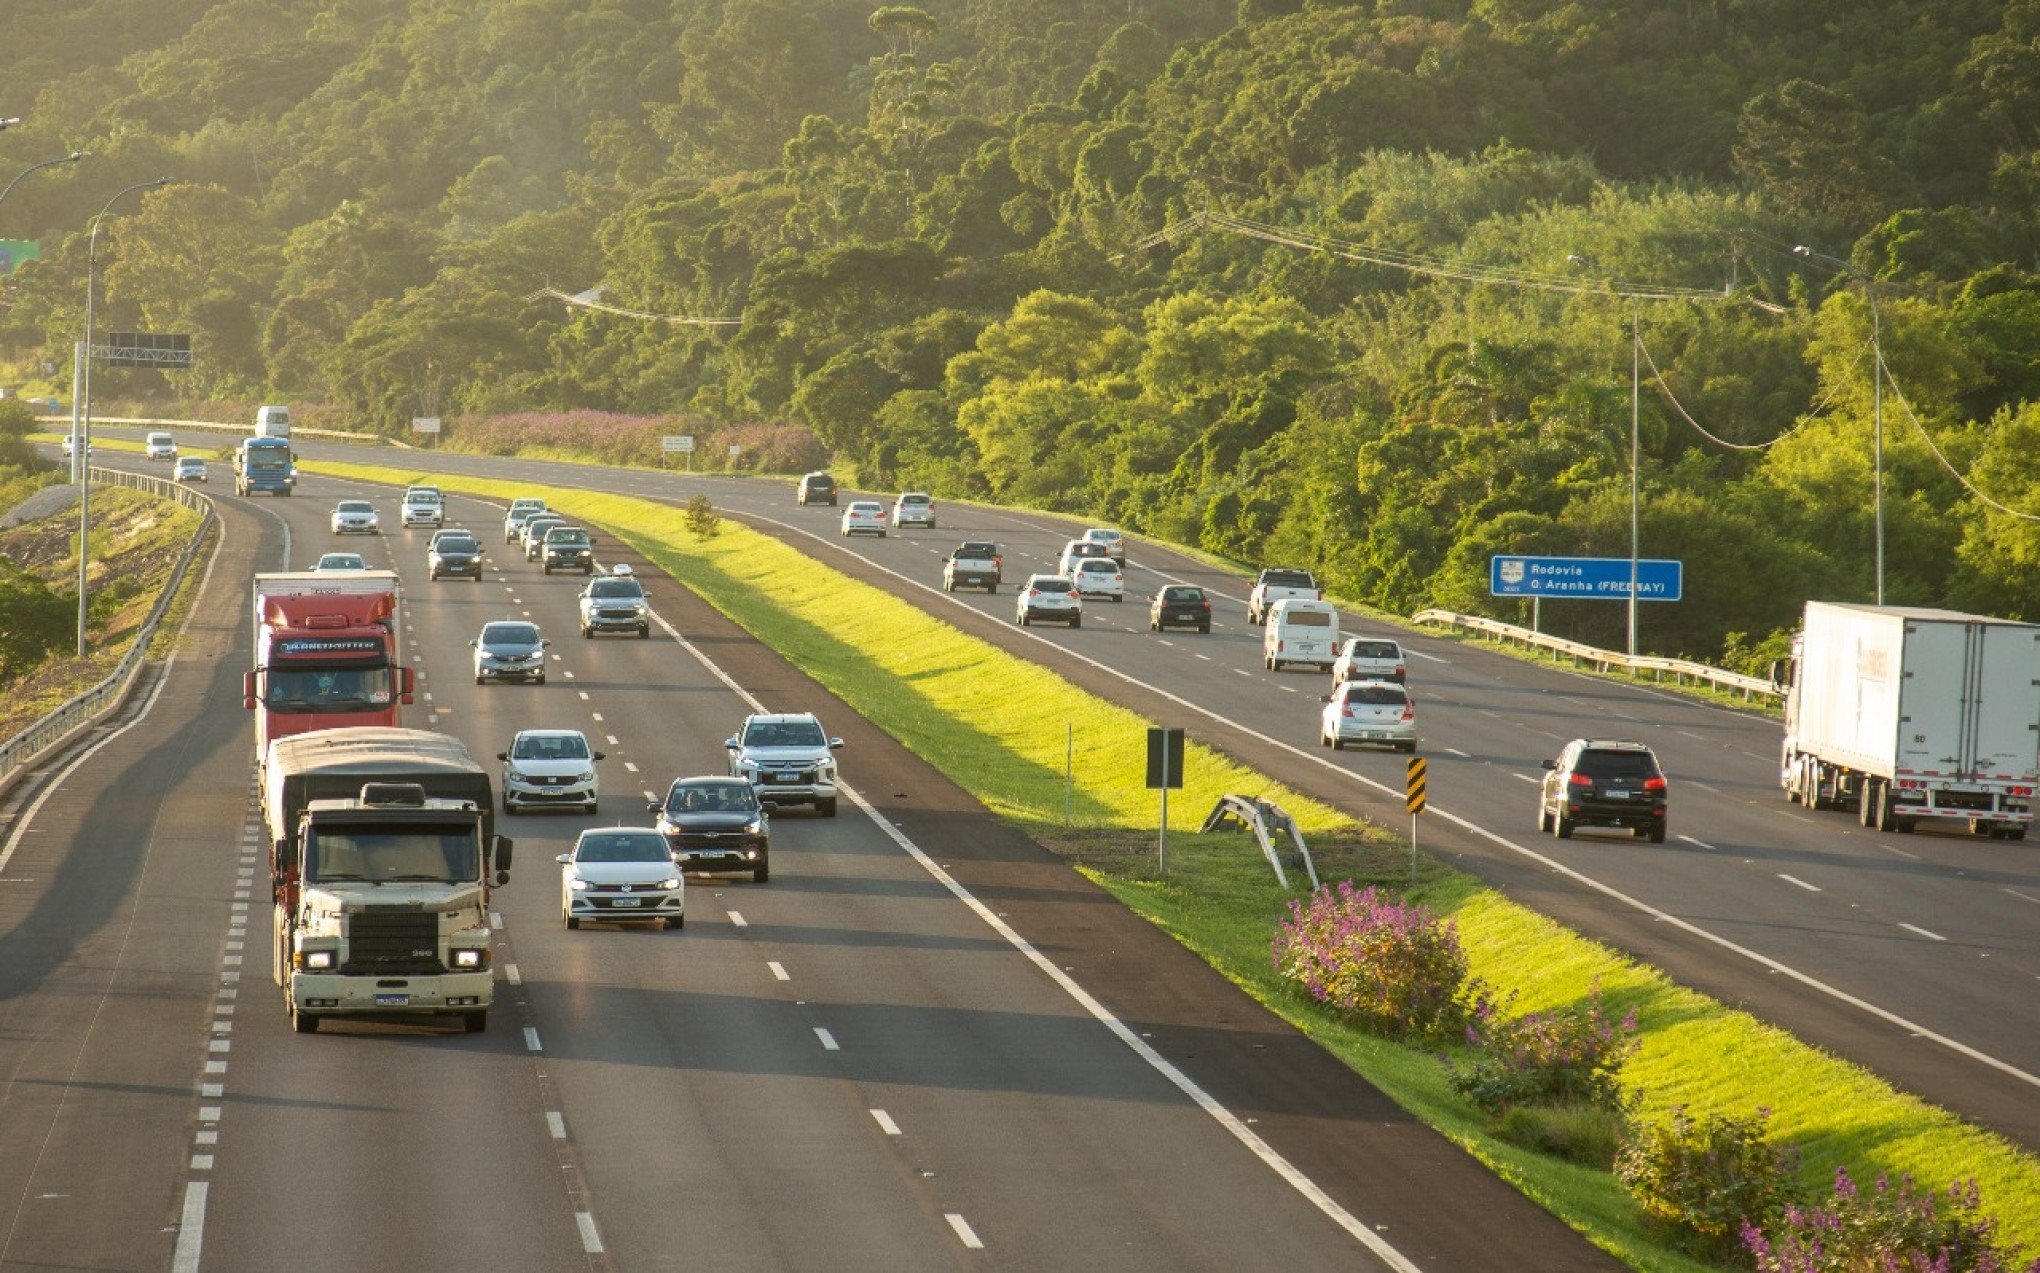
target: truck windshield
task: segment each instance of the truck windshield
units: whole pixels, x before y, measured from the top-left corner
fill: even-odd
[[[312,713],[380,709],[391,705],[393,688],[392,669],[387,666],[309,666],[296,668],[272,665],[264,677],[263,706],[278,713]]]
[[[264,472],[288,470],[290,464],[288,453],[278,448],[249,448],[245,457],[245,468],[252,472],[259,471]]]
[[[393,825],[333,823],[316,823],[307,831],[303,855],[303,879],[308,883],[348,881],[469,883],[480,878],[480,855],[477,828],[471,823]]]

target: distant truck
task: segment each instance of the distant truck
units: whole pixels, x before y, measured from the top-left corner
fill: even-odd
[[[493,997],[489,889],[508,884],[513,842],[494,834],[491,780],[458,740],[432,731],[351,727],[293,736],[277,742],[263,775],[263,817],[269,841],[273,905],[272,970],[298,1033],[315,1032],[324,1018],[456,1014],[468,1032],[485,1031]]]
[[[289,407],[280,405],[265,405],[258,408],[253,433],[255,437],[288,441],[291,435],[291,419]]]
[[[996,544],[988,541],[965,541],[949,554],[943,569],[943,586],[945,591],[954,592],[960,587],[981,587],[988,593],[995,594],[1002,580],[1002,557]]]
[[[414,701],[413,669],[400,665],[399,582],[394,571],[300,572],[258,574],[252,583],[253,665],[243,680],[244,707],[255,712],[258,763],[266,765],[270,745],[281,737],[341,727],[399,725],[401,707]]]
[[[2040,767],[2040,625],[1942,610],[1808,602],[1788,661],[1772,672],[1785,693],[1785,731],[1779,777],[1789,799],[1810,808],[1852,808],[1864,826],[1910,833],[1927,818],[1965,822],[1972,833],[2010,839],[2025,838]]]
[[[1260,572],[1249,594],[1248,607],[1248,622],[1255,625],[1265,623],[1276,602],[1287,599],[1302,600],[1323,600],[1323,594],[1312,574],[1305,570],[1285,568],[1265,568]]]
[[[293,494],[296,477],[294,469],[294,456],[287,438],[253,437],[241,441],[235,451],[233,463],[235,477],[236,493],[243,496],[264,492],[287,497]]]

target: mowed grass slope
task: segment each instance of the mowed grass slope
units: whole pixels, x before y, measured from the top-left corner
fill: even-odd
[[[1557,1161],[1504,1142],[1452,1090],[1433,1051],[1390,1044],[1354,1029],[1297,995],[1271,971],[1268,941],[1287,899],[1244,837],[1188,835],[1222,791],[1265,794],[1287,806],[1342,876],[1399,884],[1407,871],[1406,847],[1193,743],[1186,761],[1186,789],[1172,800],[1171,871],[1153,874],[1154,794],[1143,789],[1145,721],[875,588],[853,580],[773,539],[728,522],[714,539],[695,539],[681,509],[628,497],[432,475],[440,487],[501,499],[541,493],[557,508],[616,534],[985,802],[1047,843],[1073,853],[1095,879],[1534,1198],[1639,1269],[1701,1269],[1650,1232],[1611,1174]],[[1650,1118],[1680,1104],[1698,1112],[1772,1110],[1772,1132],[1803,1147],[1805,1183],[1822,1187],[1843,1164],[1859,1179],[1906,1176],[1935,1187],[1974,1177],[2004,1238],[2040,1255],[2040,1160],[1843,1062],[1527,910],[1472,878],[1426,863],[1417,897],[1456,923],[1474,972],[1525,1011],[1583,1003],[1597,988],[1617,1011],[1637,1009],[1643,1044],[1623,1073]],[[421,476],[390,468],[318,463],[311,470],[398,484]],[[1066,727],[1077,746],[1071,828],[1062,827]]]

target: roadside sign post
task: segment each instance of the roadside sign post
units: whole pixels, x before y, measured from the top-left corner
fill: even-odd
[[[1410,885],[1415,887],[1417,875],[1418,828],[1420,817],[1427,809],[1427,762],[1424,758],[1412,756],[1406,763],[1406,808],[1411,817],[1410,848]]]
[[[664,435],[661,442],[662,468],[665,464],[665,456],[672,453],[680,453],[686,457],[687,471],[691,472],[691,456],[694,449],[694,438],[690,435]]]
[[[1160,825],[1158,837],[1158,874],[1166,874],[1166,842],[1169,789],[1182,787],[1185,731],[1180,728],[1148,728],[1147,735],[1146,787],[1160,790]]]
[[[411,422],[413,433],[424,435],[436,446],[437,440],[441,432],[441,419],[437,417],[414,417]]]
[[[728,459],[730,471],[735,471],[742,449],[740,444],[733,443],[728,445]]]

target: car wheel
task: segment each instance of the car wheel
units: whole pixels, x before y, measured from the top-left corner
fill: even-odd
[[[1031,622],[1028,616],[1024,613],[1016,616],[1016,620],[1020,626],[1025,627],[1031,626]]]
[[[667,931],[684,928],[685,920],[684,914],[665,917],[664,926]]]
[[[587,627],[580,628],[580,634],[584,640],[592,639],[592,629]]]
[[[1113,602],[1116,604],[1123,603],[1124,599],[1123,593],[1112,597]]]
[[[985,589],[988,595],[996,595],[998,591],[998,583],[987,584]]]
[[[767,883],[770,879],[770,871],[769,864],[761,864],[753,869],[752,874],[753,882],[759,884]]]
[[[1539,834],[1549,834],[1551,830],[1551,824],[1549,814],[1544,808],[1540,799],[1540,804],[1538,808],[1536,828]]]
[[[1082,627],[1082,623],[1081,614],[1072,617],[1069,622],[1069,626],[1074,629]]]
[[[1199,624],[1198,631],[1203,634],[1209,634],[1211,631],[1211,627],[1209,623]]]
[[[545,674],[541,673],[534,678],[534,683],[538,685],[544,685],[546,682]]]
[[[947,593],[954,593],[955,587],[952,580],[944,579],[943,590]]]
[[[569,915],[563,917],[563,922],[566,929],[571,930],[578,930],[581,926],[581,922],[579,918]]]
[[[1650,843],[1660,844],[1665,843],[1667,836],[1667,825],[1663,822],[1659,822],[1651,827],[1648,832],[1648,839]]]
[[[1569,839],[1573,837],[1576,824],[1561,811],[1555,814],[1553,828],[1555,836],[1560,839]]]
[[[648,639],[650,635],[650,628],[648,624],[641,625],[638,631],[638,635],[639,639]]]
[[[817,802],[816,808],[819,814],[826,817],[835,817],[837,812],[837,800],[834,796]]]
[[[485,684],[486,678],[480,675],[476,675],[474,679],[476,684],[481,685]]]
[[[548,564],[542,564],[542,574],[549,576],[552,572],[552,567]]]
[[[1276,667],[1276,662],[1273,657],[1264,655],[1264,668],[1272,672]]]

